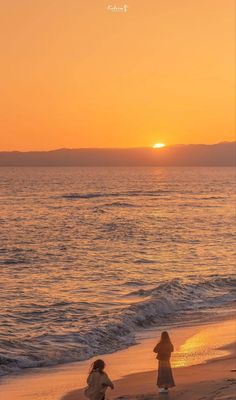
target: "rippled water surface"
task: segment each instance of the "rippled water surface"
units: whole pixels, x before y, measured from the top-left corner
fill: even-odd
[[[235,170],[230,168],[33,168],[0,168],[0,267],[1,271],[0,292],[0,371],[4,373],[32,366],[38,366],[84,359],[96,354],[113,351],[133,343],[135,331],[139,328],[167,322],[179,323],[186,318],[197,318],[211,310],[226,310],[232,306],[233,296],[233,275],[235,260],[234,246],[235,210]]]

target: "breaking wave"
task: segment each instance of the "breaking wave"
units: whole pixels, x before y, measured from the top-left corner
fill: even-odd
[[[135,333],[137,329],[155,326],[159,327],[164,324],[173,323],[178,324],[199,319],[201,310],[205,312],[215,308],[232,307],[235,297],[236,279],[216,276],[214,275],[195,284],[184,283],[179,279],[164,282],[150,289],[140,289],[130,292],[126,297],[136,297],[138,301],[121,310],[119,308],[114,312],[97,319],[92,328],[78,330],[74,328],[64,334],[46,333],[41,332],[38,336],[30,337],[26,340],[22,341],[3,336],[0,354],[0,374],[5,374],[26,368],[46,366],[75,361],[84,360],[96,355],[113,352],[131,345],[135,343]],[[64,312],[64,307],[71,308],[76,308],[79,319],[81,307],[86,307],[86,304],[72,304],[66,302],[51,305],[57,308],[58,317],[63,324]],[[39,318],[38,312],[32,312],[28,314],[29,319]],[[45,318],[47,308],[41,311]]]

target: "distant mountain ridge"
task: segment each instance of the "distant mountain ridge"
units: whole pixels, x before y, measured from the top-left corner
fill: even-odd
[[[223,142],[218,144],[208,145],[201,144],[177,145],[167,146],[161,149],[145,148],[92,148],[70,149],[61,149],[49,151],[39,151],[21,152],[17,151],[7,152],[0,152],[0,166],[28,166],[32,167],[37,166],[235,166],[236,160],[236,142]]]

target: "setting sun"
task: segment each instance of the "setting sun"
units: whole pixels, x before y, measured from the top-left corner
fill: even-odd
[[[153,148],[155,149],[164,148],[166,145],[163,143],[157,143],[155,144],[154,144]]]

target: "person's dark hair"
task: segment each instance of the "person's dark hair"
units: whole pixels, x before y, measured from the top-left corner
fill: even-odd
[[[169,345],[168,344],[172,345],[169,335],[167,331],[163,331],[161,334],[161,338],[159,343],[165,345],[165,344]]]
[[[101,374],[103,374],[103,371],[105,367],[105,362],[103,360],[99,359],[98,359],[94,361],[91,366],[89,374],[90,373],[94,372],[92,371],[97,371]]]

